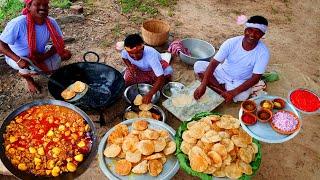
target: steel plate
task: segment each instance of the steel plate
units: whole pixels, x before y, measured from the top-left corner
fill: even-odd
[[[139,180],[154,179],[159,180],[170,179],[176,174],[179,169],[179,165],[178,161],[174,155],[174,154],[171,155],[167,157],[167,162],[164,164],[162,172],[156,177],[150,176],[148,173],[140,175],[132,173],[130,175],[126,176],[121,176],[115,173],[114,169],[115,161],[116,163],[116,158],[108,158],[103,155],[103,152],[105,148],[107,143],[106,144],[107,139],[111,132],[113,132],[115,128],[113,127],[106,133],[100,142],[98,149],[98,153],[99,165],[104,174],[110,179],[115,180],[113,179],[133,180],[131,179]],[[130,131],[132,129],[131,124],[136,121],[139,120],[145,120],[149,122],[149,128],[163,130],[167,130],[171,136],[171,139],[174,140],[175,130],[173,129],[168,125],[160,121],[152,120],[154,119],[142,118],[138,118],[134,119],[127,120],[121,123],[122,124],[126,124],[129,128]]]
[[[276,98],[280,98],[284,100],[286,103],[286,107],[282,110],[285,110],[293,112],[299,118],[301,125],[299,129],[295,132],[292,134],[288,135],[284,135],[280,134],[273,130],[270,124],[268,123],[262,123],[259,121],[254,125],[248,126],[244,124],[241,120],[242,112],[243,114],[243,110],[242,107],[239,111],[239,118],[242,128],[251,136],[260,141],[268,143],[282,143],[287,141],[291,139],[296,136],[299,132],[301,128],[302,124],[301,117],[299,113],[294,107],[294,106],[285,99],[277,96],[259,96],[257,97],[249,99],[252,100],[258,105],[256,106],[260,106],[260,102],[263,100],[272,100]],[[274,108],[273,113],[278,112]]]

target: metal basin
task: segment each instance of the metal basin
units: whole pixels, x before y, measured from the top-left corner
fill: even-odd
[[[161,91],[164,97],[169,98],[175,95],[180,93],[185,87],[182,83],[176,82],[170,82],[168,83],[163,87]]]
[[[133,102],[135,98],[138,94],[141,94],[143,96],[147,94],[152,88],[153,86],[149,84],[139,83],[141,84],[135,84],[127,87],[124,92],[124,97],[128,103],[133,104]],[[159,100],[160,96],[160,92],[159,91],[155,94],[154,94],[151,100],[152,104],[156,104]]]
[[[160,117],[159,121],[165,122],[166,118],[166,116],[164,112],[159,106],[153,105],[153,106],[149,111],[152,113],[156,113],[154,114],[160,115]],[[130,106],[126,108],[124,114],[127,112],[132,111],[136,112],[137,113],[139,112],[137,112],[132,109],[135,109],[131,107],[133,106]],[[128,120],[124,117],[123,115],[123,120]]]
[[[205,41],[199,39],[193,38],[186,38],[180,41],[182,42],[182,43],[185,48],[189,49],[190,53],[191,51],[191,56],[189,56],[181,52],[179,54],[181,60],[186,63],[190,65],[192,65],[197,61],[210,61],[210,60],[213,56],[215,52],[215,48],[209,43]]]
[[[74,179],[79,176],[87,170],[90,164],[96,156],[98,144],[96,129],[92,121],[87,114],[77,107],[69,103],[63,101],[47,99],[48,100],[37,100],[23,105],[16,109],[8,115],[1,126],[0,131],[0,158],[2,162],[9,171],[16,177],[20,179],[29,180],[39,180],[43,179],[54,180],[69,180]],[[3,135],[6,131],[6,127],[9,125],[12,120],[21,113],[35,106],[44,105],[48,105],[54,105],[63,106],[68,108],[76,112],[83,117],[83,118],[90,127],[91,130],[90,135],[92,140],[92,144],[91,148],[90,153],[86,155],[84,160],[80,163],[75,172],[63,173],[56,177],[51,177],[37,176],[28,172],[20,170],[13,165],[9,159],[5,154],[5,148],[3,143],[4,139]]]

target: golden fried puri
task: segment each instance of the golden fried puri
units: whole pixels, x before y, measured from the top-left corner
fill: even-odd
[[[166,146],[164,150],[163,151],[165,155],[169,155],[175,152],[176,148],[176,145],[174,141],[170,141]]]
[[[114,157],[121,158],[121,160],[117,161],[115,167],[115,172],[120,175],[127,175],[131,172],[138,174],[142,174],[148,172],[152,176],[157,176],[163,171],[163,166],[167,160],[166,156],[174,153],[176,149],[176,144],[172,139],[168,131],[163,130],[151,129],[148,128],[148,121],[142,120],[137,120],[132,123],[132,128],[130,132],[127,126],[123,124],[119,124],[115,126],[114,131],[109,135],[107,147],[105,151],[105,156],[110,157]],[[209,162],[210,160],[208,156]]]
[[[122,176],[128,175],[131,171],[132,166],[131,162],[128,161],[124,159],[120,159],[122,160],[117,161],[115,165],[115,172],[120,175],[124,175]]]
[[[167,143],[166,142],[165,138],[161,137],[160,137],[152,142],[154,142],[155,150],[155,152],[160,152],[164,150],[166,146]]]
[[[80,81],[77,81],[71,85],[71,90],[73,90],[75,92],[80,93],[84,91],[86,87],[86,84]]]
[[[129,112],[126,112],[124,116],[126,120],[127,119],[131,119],[138,118],[138,114],[137,113],[132,111],[127,111]]]
[[[254,159],[259,150],[257,144],[252,142],[252,137],[246,133],[243,129],[240,128],[240,121],[237,119],[229,115],[224,115],[221,117],[216,115],[212,115],[202,118],[197,121],[192,121],[187,124],[187,129],[182,134],[182,141],[180,145],[181,151],[188,156],[190,164],[192,170],[209,174],[211,174],[216,177],[224,177],[226,176],[231,179],[236,179],[242,176],[244,174],[251,175],[253,172],[252,168],[250,164]],[[163,152],[167,155],[167,151],[170,144],[169,142]]]
[[[126,154],[125,159],[130,162],[133,163],[138,163],[141,159],[141,155],[140,151],[137,150],[133,152],[127,151]]]
[[[154,106],[150,103],[148,104],[143,104],[139,105],[139,109],[142,111],[148,111]]]
[[[154,154],[146,157],[143,159],[148,160],[159,159],[166,156],[163,155],[165,154],[160,153],[156,153]]]
[[[162,162],[156,159],[152,160],[151,159],[148,163],[148,167],[149,173],[151,176],[158,176],[161,172],[163,168],[162,163]]]
[[[65,89],[61,94],[61,97],[66,100],[72,99],[76,94],[76,92],[73,92],[75,91],[69,89]]]
[[[142,95],[138,94],[135,98],[134,101],[134,105],[138,106],[142,104],[142,99],[143,99]]]
[[[190,164],[191,168],[195,171],[199,172],[203,172],[207,169],[209,164],[207,160],[203,157],[199,151],[202,151],[200,147],[194,146],[190,151],[188,155],[189,156]]]
[[[152,118],[152,113],[149,111],[140,111],[138,114],[139,117],[142,118]]]
[[[153,140],[157,139],[160,135],[157,131],[149,129],[145,129],[147,130],[143,130],[145,131],[143,132],[146,138],[152,140]]]
[[[148,128],[148,122],[143,120],[139,120],[137,121],[136,121],[132,123],[132,127],[136,130],[142,131]]]
[[[149,140],[144,140],[140,141],[137,145],[138,150],[144,155],[152,155],[150,154],[154,153],[155,148],[154,145],[153,141]]]
[[[143,161],[136,165],[132,170],[133,173],[139,174],[143,174],[147,172],[148,170],[148,162],[147,160],[143,160]]]
[[[104,151],[104,155],[107,157],[115,157],[120,153],[121,149],[121,147],[119,145],[115,144],[111,144],[109,147],[108,145]]]

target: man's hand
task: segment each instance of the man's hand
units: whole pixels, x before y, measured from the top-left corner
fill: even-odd
[[[143,104],[147,104],[151,103],[152,98],[153,94],[148,94],[144,96],[143,97],[142,102]]]
[[[221,96],[223,96],[225,100],[226,103],[228,103],[232,102],[233,98],[237,95],[236,92],[231,90],[232,91],[227,91],[222,93]]]
[[[133,64],[131,64],[131,62],[129,60],[122,58],[126,66],[127,66],[127,70],[133,74],[134,74],[135,70],[136,72],[137,67]]]
[[[63,54],[62,56],[61,54],[61,59],[62,61],[69,60],[70,59],[72,55],[70,51],[69,50],[65,50]]]
[[[31,58],[30,56],[30,59],[33,63],[38,64],[39,63],[43,63],[46,59],[46,58],[45,54],[40,53],[36,52],[34,52],[32,56]]]
[[[17,64],[20,68],[24,69],[29,67],[30,63],[26,60],[23,58],[21,58]]]
[[[206,86],[202,85],[200,85],[194,92],[194,98],[197,100],[201,98],[205,92],[206,90]]]

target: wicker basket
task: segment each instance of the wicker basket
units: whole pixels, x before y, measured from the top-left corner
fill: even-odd
[[[143,40],[149,45],[154,46],[159,46],[164,44],[167,40],[169,36],[169,33],[170,27],[167,22],[160,20],[152,19],[144,22],[141,28]]]

